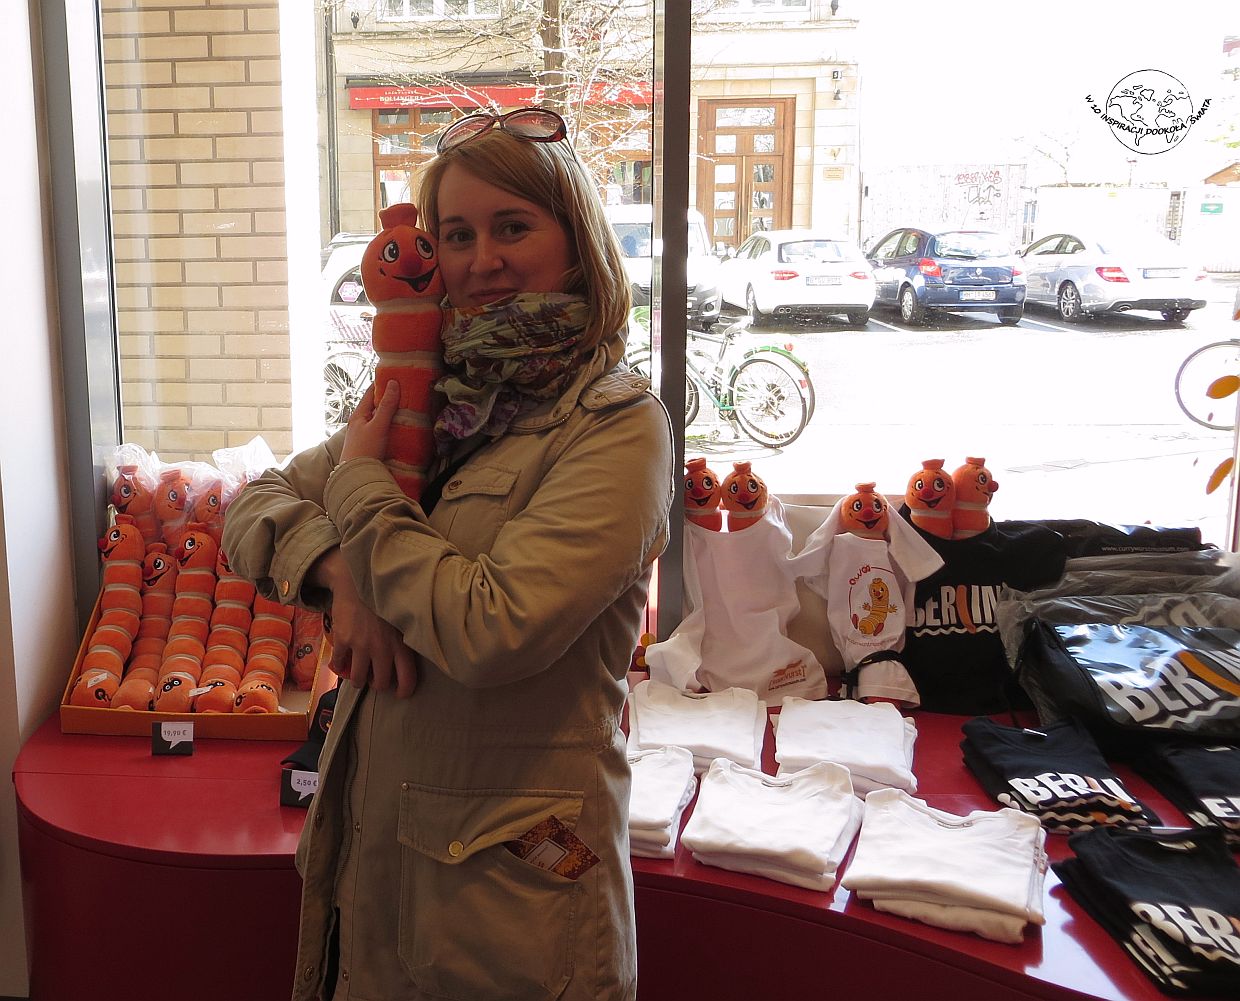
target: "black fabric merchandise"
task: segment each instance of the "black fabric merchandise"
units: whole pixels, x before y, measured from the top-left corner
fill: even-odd
[[[1240,743],[1240,630],[1206,627],[1152,627],[1103,623],[1056,625],[1032,618],[1019,654],[1018,675],[1021,683],[1033,696],[1042,723],[1073,716],[1089,728],[1106,756],[1129,758],[1154,742],[1175,739],[1215,743]]]
[[[1225,840],[1234,849],[1240,849],[1240,746],[1173,742],[1152,746],[1134,760],[1133,765],[1149,782],[1185,813],[1190,821],[1202,827],[1217,826],[1223,830]]]
[[[1147,828],[1161,820],[1129,792],[1104,759],[1088,731],[1072,720],[1033,730],[1008,726],[980,716],[962,725],[965,740],[960,743],[966,765],[973,771],[989,795],[1002,805],[1036,816],[1049,832],[1070,833],[1102,825],[1112,825]]]
[[[1103,827],[1070,836],[1069,845],[1077,855],[1051,866],[1070,894],[1132,957],[1162,991],[1175,995],[1205,994],[1234,997],[1240,990],[1240,869],[1225,847],[1218,829],[1195,830],[1164,836],[1124,829]]]
[[[1069,557],[1093,556],[1132,553],[1195,551],[1204,548],[1200,529],[1188,527],[1163,527],[1143,525],[1114,525],[1082,519],[1057,519],[1032,522],[1057,532],[1063,537]]]
[[[1030,705],[1026,696],[1013,681],[996,621],[996,610],[1000,589],[1006,585],[1025,592],[1057,581],[1062,575],[1066,558],[1063,540],[1057,533],[1032,522],[994,521],[985,532],[965,540],[944,540],[917,529],[922,538],[944,559],[944,567],[916,585],[914,610],[901,659],[918,689],[922,710],[967,715],[984,715]],[[908,520],[908,508],[903,506],[901,513]]]

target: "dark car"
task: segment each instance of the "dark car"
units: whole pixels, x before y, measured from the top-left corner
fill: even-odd
[[[1006,238],[999,233],[981,230],[901,228],[889,232],[874,243],[867,253],[876,281],[876,306],[887,305],[897,307],[904,323],[921,324],[932,311],[986,311],[996,313],[1003,325],[1015,325],[1022,317],[1026,291],[1025,277],[1019,259]]]

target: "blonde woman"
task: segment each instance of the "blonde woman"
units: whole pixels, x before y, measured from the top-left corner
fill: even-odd
[[[629,775],[620,723],[627,665],[637,640],[652,564],[664,547],[674,484],[670,424],[660,402],[621,364],[629,298],[619,247],[557,114],[538,108],[468,116],[445,130],[419,190],[422,221],[437,239],[446,292],[444,408],[437,421],[438,471],[419,504],[403,496],[380,459],[397,395],[374,387],[344,431],[248,486],[230,508],[223,541],[235,567],[280,601],[331,605],[335,670],[346,678],[320,764],[320,784],[297,855],[304,886],[295,999],[629,999],[635,996],[636,960],[627,830]]]

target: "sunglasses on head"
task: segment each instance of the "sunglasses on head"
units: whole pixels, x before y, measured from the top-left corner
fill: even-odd
[[[519,141],[545,143],[560,141],[567,137],[567,126],[562,117],[554,111],[538,107],[529,107],[498,115],[487,112],[473,113],[448,126],[439,136],[436,145],[436,153],[441,154],[472,140],[496,127]]]

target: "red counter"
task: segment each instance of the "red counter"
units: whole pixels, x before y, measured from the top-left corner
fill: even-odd
[[[64,735],[53,718],[23,747],[14,771],[30,957],[32,1001],[267,1001],[286,1000],[293,980],[299,881],[291,860],[306,811],[278,806],[279,762],[295,744],[201,739],[192,757],[151,757],[149,739]],[[1046,927],[1030,930],[1022,946],[1007,946],[877,912],[842,889],[821,893],[697,864],[682,847],[675,861],[634,859],[641,1001],[795,1001],[816,997],[903,1001],[914,997],[992,1000],[1093,998],[1146,1001],[1164,997],[1110,938],[1070,900],[1052,873],[1047,876]],[[935,807],[956,813],[995,808],[960,760],[960,718],[919,714],[915,763],[920,796]],[[1185,824],[1182,815],[1138,777],[1119,768],[1126,785],[1173,825]],[[1051,834],[1047,844],[1053,860],[1067,855],[1065,838]],[[769,730],[765,767],[774,771]]]

